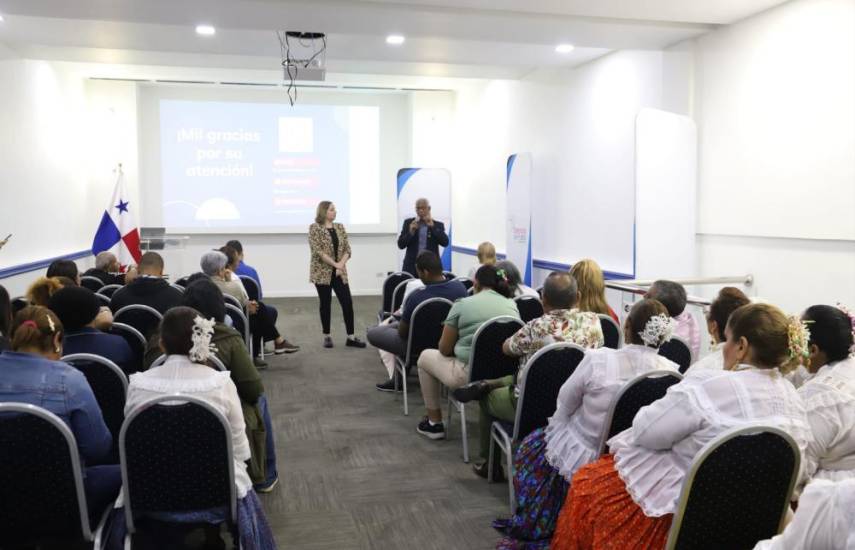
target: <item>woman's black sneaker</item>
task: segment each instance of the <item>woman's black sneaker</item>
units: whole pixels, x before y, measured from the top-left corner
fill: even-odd
[[[355,338],[348,338],[346,341],[346,346],[351,347],[364,348],[366,347],[366,343],[359,339],[359,338],[353,337]]]
[[[445,438],[446,434],[443,423],[441,422],[437,424],[431,424],[428,417],[426,415],[417,427],[417,432],[430,439],[436,440]]]

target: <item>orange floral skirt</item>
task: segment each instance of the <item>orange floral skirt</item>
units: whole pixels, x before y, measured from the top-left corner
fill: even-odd
[[[626,487],[615,468],[613,455],[609,455],[583,467],[574,475],[552,539],[550,549],[555,550],[612,549],[660,549],[665,547],[673,515],[658,517],[647,517],[627,492]]]

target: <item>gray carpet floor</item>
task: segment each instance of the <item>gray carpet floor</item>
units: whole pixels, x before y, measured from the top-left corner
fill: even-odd
[[[410,416],[403,416],[401,396],[377,391],[373,385],[387,377],[375,348],[347,348],[340,310],[334,300],[332,332],[336,348],[322,349],[316,299],[266,299],[280,310],[278,326],[286,337],[303,348],[296,354],[267,357],[271,367],[261,372],[275,428],[280,485],[262,500],[280,549],[384,549],[493,549],[498,536],[491,526],[492,519],[508,513],[507,483],[490,484],[476,476],[462,458],[460,420],[456,414],[447,439],[433,442],[416,433],[415,429],[425,410],[414,371],[409,378]],[[364,338],[365,330],[375,323],[380,297],[355,297],[357,334]],[[470,404],[467,410],[471,459],[477,458],[477,404]]]

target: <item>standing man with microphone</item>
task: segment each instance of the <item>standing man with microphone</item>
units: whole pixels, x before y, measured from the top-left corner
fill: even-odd
[[[431,216],[431,208],[429,202],[426,198],[419,198],[415,204],[416,217],[405,219],[397,242],[399,249],[406,249],[402,270],[416,276],[416,258],[421,251],[428,250],[439,255],[439,246],[447,246],[449,241],[442,222],[434,220]]]

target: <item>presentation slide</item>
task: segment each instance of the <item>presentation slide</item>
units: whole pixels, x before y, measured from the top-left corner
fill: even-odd
[[[380,224],[380,108],[375,106],[296,104],[220,101],[197,101],[161,99],[159,103],[161,192],[163,224],[167,227],[194,228],[246,228],[307,227],[314,219],[317,202],[330,199],[337,207],[338,221],[347,224]]]

